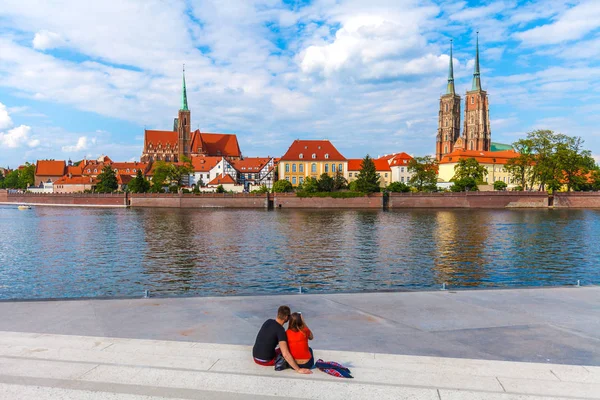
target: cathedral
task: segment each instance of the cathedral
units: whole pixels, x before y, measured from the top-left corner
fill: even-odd
[[[183,75],[182,96],[181,107],[178,113],[178,117],[174,119],[173,131],[145,130],[144,139],[144,146],[141,158],[141,162],[163,161],[168,162],[179,162],[184,155],[189,158],[196,157],[224,157],[235,160],[242,157],[236,135],[215,133],[203,133],[198,129],[192,132],[190,128],[191,124],[191,113],[188,106],[184,69]]]
[[[438,130],[436,144],[436,158],[439,162],[444,156],[458,149],[468,150],[491,151],[491,134],[489,116],[489,104],[487,94],[481,87],[480,74],[478,39],[477,37],[475,62],[472,86],[471,90],[466,92],[463,130],[461,136],[460,129],[461,97],[455,93],[453,70],[452,45],[450,51],[449,71],[447,89],[445,94],[440,97],[440,104]]]

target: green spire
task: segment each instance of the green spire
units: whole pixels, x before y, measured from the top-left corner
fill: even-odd
[[[182,105],[181,110],[188,111],[187,94],[186,90],[185,75],[185,64],[183,67],[183,78],[182,97]]]
[[[451,39],[450,54],[449,67],[449,71],[447,89],[447,94],[451,94],[454,95],[455,93],[454,81],[453,72],[453,60],[452,45],[452,41]]]
[[[477,90],[481,90],[480,74],[479,57],[478,36],[478,32],[477,30],[476,48],[476,52],[475,65],[473,79],[472,89],[473,91]]]

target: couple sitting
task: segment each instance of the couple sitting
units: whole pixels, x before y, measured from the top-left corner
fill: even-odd
[[[282,355],[287,362],[289,366],[299,373],[306,374],[313,373],[309,370],[314,366],[313,350],[308,346],[308,341],[313,339],[312,333],[305,323],[301,313],[299,312],[291,313],[289,306],[280,306],[275,320],[271,319],[267,320],[262,326],[256,338],[255,344],[253,348],[253,355],[255,363],[264,366],[274,366],[278,356]],[[282,326],[289,321],[287,333]]]

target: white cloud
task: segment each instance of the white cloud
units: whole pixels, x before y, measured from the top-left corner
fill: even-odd
[[[1,103],[0,104],[0,129],[5,129],[13,126],[12,120],[5,105]]]
[[[79,152],[88,149],[88,139],[86,136],[83,136],[79,137],[76,144],[75,145],[65,146],[62,147],[62,151],[65,152]]]
[[[558,16],[552,23],[540,26],[521,32],[516,33],[514,36],[518,39],[529,45],[544,45],[561,43],[582,38],[588,33],[599,28],[598,20],[600,20],[600,3],[596,0],[588,0],[574,6]]]
[[[21,125],[4,132],[0,132],[0,147],[5,147],[11,149],[13,149],[25,146],[32,147],[37,147],[39,144],[39,140],[33,139],[30,138],[31,128],[25,125]]]
[[[45,30],[43,30],[36,33],[32,42],[34,48],[40,50],[45,50],[57,48],[64,46],[66,43],[65,41],[59,34]]]

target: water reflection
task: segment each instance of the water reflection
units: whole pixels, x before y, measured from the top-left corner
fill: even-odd
[[[141,295],[146,288],[156,295],[281,293],[297,291],[300,285],[312,292],[432,288],[446,282],[452,287],[544,285],[572,284],[579,278],[585,283],[600,283],[600,251],[596,245],[600,238],[600,212],[591,210],[416,210],[395,212],[311,210],[177,210],[163,209],[99,210],[38,207],[26,214],[11,208],[0,208],[0,223],[9,240],[0,240],[0,298],[20,298]]]

